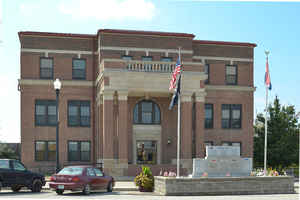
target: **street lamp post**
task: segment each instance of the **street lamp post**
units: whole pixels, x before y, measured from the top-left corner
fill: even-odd
[[[61,82],[57,77],[56,79],[53,84],[54,84],[54,88],[56,92],[56,173],[58,173],[59,169],[59,94],[61,87]]]

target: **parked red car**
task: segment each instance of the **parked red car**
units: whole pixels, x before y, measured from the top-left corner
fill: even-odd
[[[52,175],[50,179],[49,185],[51,189],[55,190],[57,194],[61,195],[66,190],[77,191],[81,191],[86,195],[93,191],[106,189],[108,193],[112,191],[115,184],[113,177],[105,175],[100,169],[90,166],[70,166],[64,168],[56,174]]]

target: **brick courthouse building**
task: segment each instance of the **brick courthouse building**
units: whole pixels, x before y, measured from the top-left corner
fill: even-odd
[[[21,95],[21,125],[22,161],[31,169],[39,171],[54,171],[55,167],[56,114],[55,95],[53,80],[59,77],[63,84],[60,91],[59,112],[60,126],[59,133],[60,165],[66,165],[103,163],[106,171],[116,176],[123,175],[133,176],[142,164],[150,165],[155,175],[162,169],[176,171],[177,136],[177,106],[172,110],[167,110],[173,94],[168,90],[172,72],[178,55],[178,47],[182,47],[181,54],[184,70],[182,82],[181,115],[181,166],[184,173],[191,173],[192,158],[205,156],[205,145],[229,145],[240,146],[242,157],[252,157],[253,145],[253,93],[255,89],[253,85],[253,57],[255,44],[247,43],[195,40],[192,34],[142,31],[99,29],[96,35],[35,32],[19,32],[21,47],[21,76],[19,82],[19,88]]]

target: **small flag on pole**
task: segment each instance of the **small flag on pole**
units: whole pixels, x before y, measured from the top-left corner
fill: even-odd
[[[272,89],[272,86],[270,78],[269,68],[268,61],[268,57],[266,61],[266,66],[265,79],[265,83],[266,87],[270,90]]]
[[[176,87],[176,83],[177,75],[180,74],[181,70],[182,65],[181,67],[180,57],[178,57],[178,58],[175,69],[174,70],[172,74],[172,78],[170,82],[169,90],[175,89]]]
[[[181,83],[180,85],[181,79],[181,75],[180,73],[179,78],[177,84],[176,90],[175,91],[172,97],[172,98],[171,102],[169,106],[169,110],[172,110],[173,107],[178,104],[178,97],[180,94],[180,87]]]

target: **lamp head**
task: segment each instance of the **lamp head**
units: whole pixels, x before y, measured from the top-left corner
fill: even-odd
[[[56,77],[56,79],[53,84],[54,84],[54,89],[56,90],[60,90],[61,88],[61,82],[58,77],[57,79]]]

